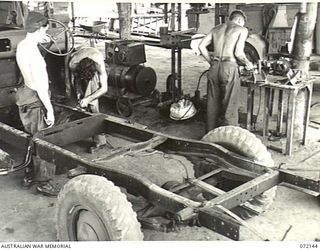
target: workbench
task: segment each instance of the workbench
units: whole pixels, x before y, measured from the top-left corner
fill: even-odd
[[[282,152],[286,155],[291,155],[294,135],[294,126],[297,103],[297,96],[300,91],[306,91],[305,105],[305,111],[303,125],[304,126],[303,131],[302,143],[304,146],[306,142],[307,130],[309,123],[310,109],[312,96],[313,80],[310,78],[298,81],[297,83],[292,85],[289,83],[286,84],[279,80],[282,77],[271,76],[261,81],[256,81],[246,78],[242,79],[242,86],[247,87],[247,104],[246,127],[249,131],[252,130],[253,119],[254,97],[255,90],[259,88],[264,91],[263,114],[263,137],[267,137],[268,135],[270,117],[272,113],[274,102],[274,92],[278,90],[278,103],[276,132],[281,136],[283,129],[285,101],[285,96],[287,101],[286,106],[287,112],[285,121],[286,125],[284,134],[286,138],[285,152]]]

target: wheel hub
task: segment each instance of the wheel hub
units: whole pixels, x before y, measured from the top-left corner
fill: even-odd
[[[97,214],[92,211],[84,210],[80,210],[82,211],[78,211],[78,219],[75,221],[74,226],[74,232],[78,241],[106,241],[110,240],[109,234],[108,233],[103,223]]]

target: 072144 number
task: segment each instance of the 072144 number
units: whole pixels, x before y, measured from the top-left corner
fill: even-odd
[[[305,244],[300,244],[300,248],[303,249],[314,249],[318,248],[318,244],[316,243],[309,243]]]

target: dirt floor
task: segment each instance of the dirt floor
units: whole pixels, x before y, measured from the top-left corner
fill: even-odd
[[[22,172],[9,176],[0,176],[0,194],[1,198],[0,209],[0,241],[56,241],[55,219],[56,199],[38,195],[34,189],[25,190],[21,188]],[[312,241],[320,238],[320,230],[319,223],[320,219],[319,198],[293,190],[279,185],[275,200],[267,212],[257,217],[248,220],[249,225],[253,227],[266,238],[272,240],[301,241],[308,240]],[[133,115],[129,118],[130,122],[137,122],[147,126],[152,129],[173,135],[196,139],[200,139],[204,134],[204,123],[199,119],[193,119],[183,122],[172,121],[168,118],[160,115],[156,110],[149,108],[136,106]],[[284,167],[307,168],[313,170],[305,173],[316,180],[320,179],[319,161],[320,157],[320,130],[316,125],[308,128],[308,144],[302,147],[298,142],[294,146],[293,156],[288,157],[270,149],[270,151],[276,164],[287,163]],[[164,233],[151,230],[143,230],[146,240],[180,240],[230,240],[207,229],[198,227],[185,227],[176,232]],[[192,50],[183,50],[183,89],[185,93],[193,94],[197,85],[198,79],[202,72],[208,68],[208,64],[200,57],[193,54]],[[170,72],[170,50],[153,47],[146,47],[147,65],[155,69],[158,77],[157,89],[164,91],[167,76]],[[241,240],[261,240],[258,236],[243,227],[241,236]],[[320,88],[315,86],[313,96],[313,104],[320,100]],[[315,107],[312,111],[312,119],[319,119],[320,111]],[[202,79],[200,86],[201,94],[204,95],[206,88],[205,79]],[[117,115],[112,104],[107,110],[110,114]],[[242,105],[245,105],[245,88],[241,93]],[[258,136],[261,131],[257,131]],[[283,140],[278,143],[283,144]]]

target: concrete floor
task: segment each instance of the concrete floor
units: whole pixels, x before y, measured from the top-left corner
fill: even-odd
[[[55,198],[50,198],[39,195],[33,190],[23,190],[20,185],[22,177],[21,173],[10,176],[0,176],[0,194],[1,198],[0,209],[0,241],[56,241],[55,218]],[[312,241],[320,238],[320,228],[318,224],[320,218],[319,199],[309,195],[283,187],[279,187],[275,201],[267,212],[248,221],[249,224],[270,240],[281,240],[288,230],[285,240]],[[198,139],[204,135],[204,124],[200,121],[174,122],[167,118],[162,117],[154,110],[137,107],[129,120],[141,123],[151,128],[170,134]],[[298,166],[315,168],[307,174],[319,181],[320,171],[316,170],[320,158],[320,154],[312,155],[320,150],[319,139],[319,129],[309,128],[309,143],[306,147],[295,144],[293,156],[289,157],[270,150],[277,165],[282,162]],[[150,230],[144,230],[145,240],[229,240],[207,229],[195,227],[194,228],[186,227],[177,232],[167,233],[161,233]],[[191,51],[183,50],[183,88],[185,92],[193,94],[200,74],[208,67],[207,63],[200,57],[193,55]],[[165,80],[170,71],[170,51],[153,47],[147,47],[147,65],[156,69],[158,79],[157,88],[162,92],[165,88]],[[241,240],[262,240],[243,227]],[[313,102],[320,101],[317,82],[316,84]],[[202,79],[200,88],[202,96],[205,92],[205,79]],[[110,106],[110,113],[116,115]],[[313,115],[319,115],[316,110]],[[309,156],[313,157],[304,161]],[[245,96],[245,92],[240,95]]]

